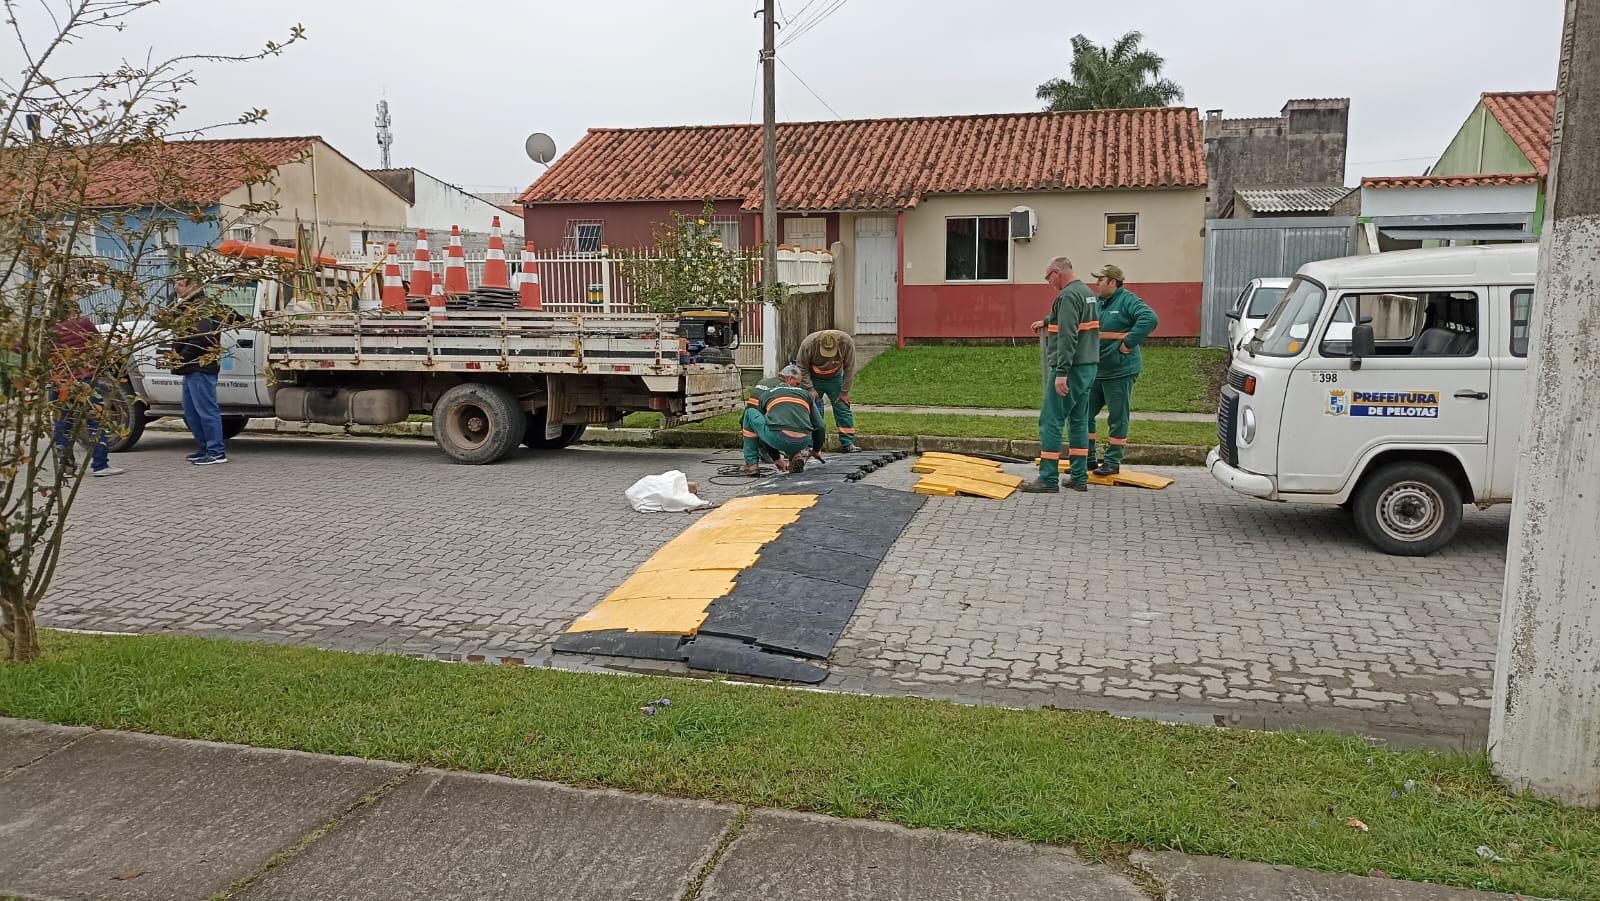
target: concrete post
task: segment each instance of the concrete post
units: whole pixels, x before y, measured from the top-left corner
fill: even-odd
[[[1491,757],[1496,773],[1513,788],[1570,806],[1600,808],[1600,3],[1567,0],[1551,163],[1547,186],[1549,200],[1530,327],[1531,341],[1490,727]]]

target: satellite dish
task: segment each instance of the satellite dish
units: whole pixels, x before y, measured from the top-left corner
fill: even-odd
[[[542,165],[546,165],[553,160],[556,154],[556,144],[549,135],[542,133],[534,133],[527,138],[525,144],[525,151],[531,160]]]

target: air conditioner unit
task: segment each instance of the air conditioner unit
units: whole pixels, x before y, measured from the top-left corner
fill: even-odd
[[[1037,219],[1035,211],[1031,208],[1018,206],[1010,211],[1010,239],[1014,241],[1031,241],[1037,231]]]

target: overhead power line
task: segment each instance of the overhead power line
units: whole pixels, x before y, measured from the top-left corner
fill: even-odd
[[[777,57],[777,61],[787,70],[831,113],[838,119],[842,120],[844,118],[824,99],[791,67],[784,61],[782,57]]]
[[[832,4],[823,8],[789,35],[778,45],[780,49],[791,44],[830,17],[846,4],[849,0],[832,0]]]

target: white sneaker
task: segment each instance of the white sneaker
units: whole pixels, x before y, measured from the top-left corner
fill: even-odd
[[[92,470],[90,474],[94,477],[114,476],[126,473],[125,469],[112,466],[109,466],[103,469]]]

